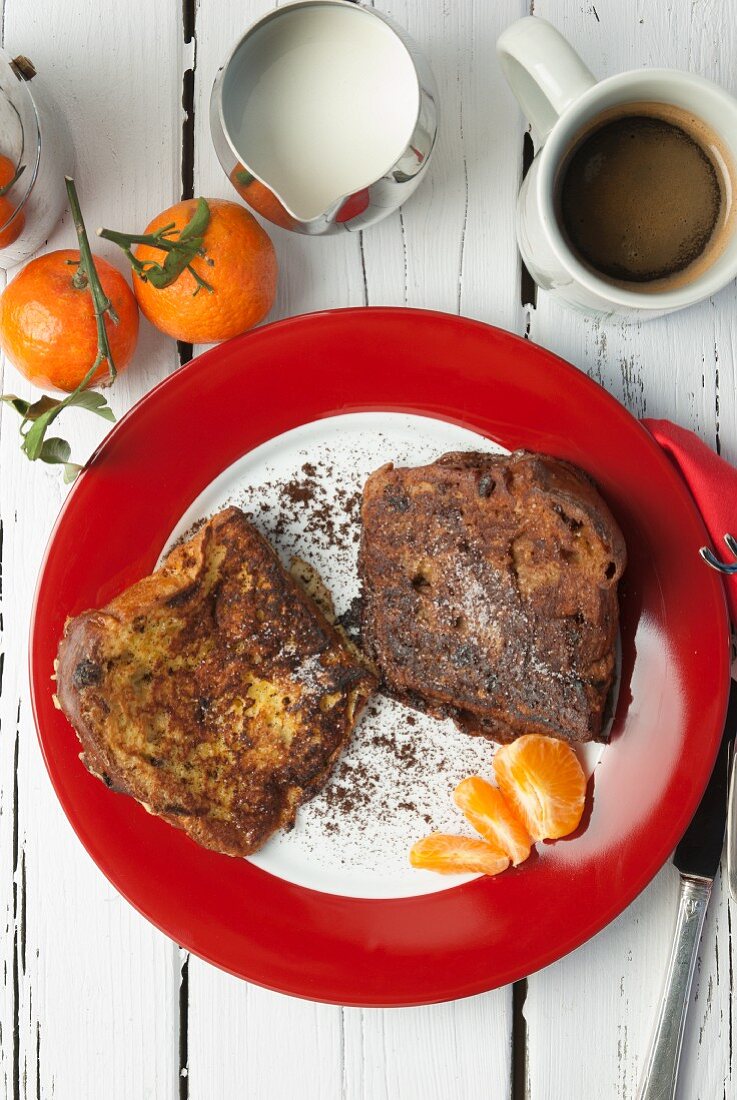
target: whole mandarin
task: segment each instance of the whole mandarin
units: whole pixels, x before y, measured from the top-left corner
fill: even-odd
[[[97,355],[97,332],[92,299],[89,289],[74,284],[80,257],[78,250],[58,250],[39,257],[29,262],[8,285],[0,296],[0,346],[16,368],[35,385],[70,392],[76,388],[92,366]],[[136,300],[128,284],[119,271],[102,258],[95,257],[95,265],[102,287],[119,319],[117,325],[106,314],[104,321],[116,370],[122,371],[131,360],[137,343],[139,320]],[[103,362],[90,384],[104,380],[108,373],[107,363]]]
[[[215,343],[231,338],[251,328],[265,317],[273,305],[277,280],[277,262],[273,246],[267,234],[250,213],[239,204],[224,200],[208,199],[210,218],[202,239],[206,257],[195,257],[191,266],[212,288],[212,292],[199,286],[190,271],[184,270],[172,284],[160,289],[135,274],[132,281],[140,309],[152,324],[175,339],[188,343]],[[159,214],[145,229],[147,236],[172,223],[177,231],[181,231],[191,219],[197,207],[197,199],[183,201]],[[136,259],[162,264],[166,253],[152,245],[138,245],[135,250]]]

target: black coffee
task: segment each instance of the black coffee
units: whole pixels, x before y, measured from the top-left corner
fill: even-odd
[[[615,281],[642,283],[672,279],[694,265],[694,278],[703,265],[695,263],[711,250],[725,223],[725,189],[722,171],[707,147],[716,143],[705,126],[674,108],[654,104],[650,115],[647,104],[638,104],[637,111],[612,118],[587,133],[573,149],[563,170],[558,199],[560,218],[570,244],[593,270]]]

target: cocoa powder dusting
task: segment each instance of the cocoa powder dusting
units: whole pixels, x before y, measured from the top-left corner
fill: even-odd
[[[406,855],[411,842],[431,831],[473,834],[452,802],[453,787],[465,776],[476,773],[491,775],[491,746],[482,739],[462,735],[450,721],[434,719],[378,692],[367,704],[352,737],[323,788],[299,809],[295,828],[287,835],[282,832],[264,851],[264,866],[269,867],[268,851],[272,843],[289,847],[289,859],[334,873],[363,874],[373,881],[413,879]],[[210,512],[232,504],[244,510],[268,539],[286,566],[297,556],[316,570],[332,595],[338,623],[353,642],[360,644],[361,600],[357,563],[361,531],[360,518],[362,486],[370,472],[389,461],[410,466],[435,459],[439,452],[425,437],[423,424],[410,431],[405,427],[398,433],[333,430],[308,448],[294,450],[275,467],[263,461],[244,477],[236,491]]]
[[[388,821],[402,817],[416,822],[415,831],[422,831],[434,822],[422,795],[427,783],[427,767],[431,767],[436,781],[449,770],[445,752],[422,753],[417,721],[435,723],[398,702],[377,694],[368,702],[351,746],[343,753],[325,787],[299,814],[308,814],[323,834],[335,837],[361,828],[367,814]],[[314,547],[318,547],[332,563],[343,558],[347,564],[341,573],[352,580],[355,591],[341,610],[339,597],[345,586],[332,584],[338,623],[355,643],[360,644],[362,596],[357,584],[357,554],[361,532],[360,515],[363,485],[347,484],[331,459],[309,459],[287,478],[275,478],[243,489],[237,504],[250,512],[285,559],[297,555],[313,563],[325,580],[322,561],[315,560]],[[450,807],[451,781],[446,782]]]

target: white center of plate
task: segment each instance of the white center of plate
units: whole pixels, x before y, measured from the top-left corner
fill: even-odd
[[[461,733],[451,721],[438,721],[377,694],[369,703],[350,742],[323,791],[300,809],[294,829],[276,834],[250,861],[260,868],[300,886],[351,897],[390,898],[422,895],[451,888],[478,876],[442,875],[410,868],[407,854],[412,843],[432,831],[476,835],[452,802],[452,790],[463,777],[478,774],[491,778],[492,742]],[[385,412],[348,414],[320,420],[289,431],[252,450],[217,477],[186,511],[167,543],[167,549],[202,520],[231,504],[243,508],[275,548],[286,566],[295,555],[314,565],[330,590],[338,616],[345,614],[359,593],[357,570],[360,492],[369,473],[388,462],[398,465],[423,465],[452,450],[503,451],[486,438],[456,425],[422,416]],[[587,746],[581,758],[588,774],[598,761],[602,746]]]

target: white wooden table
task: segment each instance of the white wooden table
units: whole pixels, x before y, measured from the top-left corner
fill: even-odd
[[[675,909],[677,880],[670,865],[617,921],[579,951],[522,983],[462,1002],[414,1010],[358,1010],[308,1004],[250,986],[184,954],[120,899],[78,844],[53,795],[40,755],[29,706],[26,641],[33,589],[45,544],[65,491],[56,472],[21,457],[14,412],[3,406],[0,416],[0,516],[3,524],[0,746],[0,1090],[3,1096],[88,1100],[286,1098],[372,1100],[626,1100],[634,1095],[660,987]],[[443,128],[430,178],[402,212],[362,235],[310,240],[274,230],[282,277],[274,318],[327,307],[390,303],[458,312],[503,326],[559,353],[603,384],[636,415],[670,416],[737,461],[736,286],[685,314],[635,327],[581,320],[540,296],[536,308],[523,303],[512,222],[526,128],[495,64],[494,40],[508,23],[529,11],[524,0],[378,0],[428,51],[440,88]],[[71,0],[4,0],[2,28],[6,50],[27,54],[53,86],[72,127],[77,153],[77,179],[87,223],[137,228],[184,193],[233,197],[210,146],[207,106],[214,72],[232,42],[273,0],[183,0]],[[598,76],[637,66],[673,66],[700,72],[737,92],[737,20],[730,0],[537,0],[533,12],[558,24]],[[709,910],[688,1022],[679,1096],[685,1100],[728,1100],[737,1094],[737,1004],[732,926],[737,916],[719,881]],[[145,325],[135,366],[115,385],[111,402],[119,416],[188,353]],[[75,455],[89,453],[105,431],[103,422],[77,413],[66,420]],[[48,247],[70,247],[76,242],[68,218]],[[28,389],[8,365],[2,388],[25,394]],[[187,447],[172,425],[172,441],[187,462]],[[121,258],[103,245],[99,250],[118,264]]]

